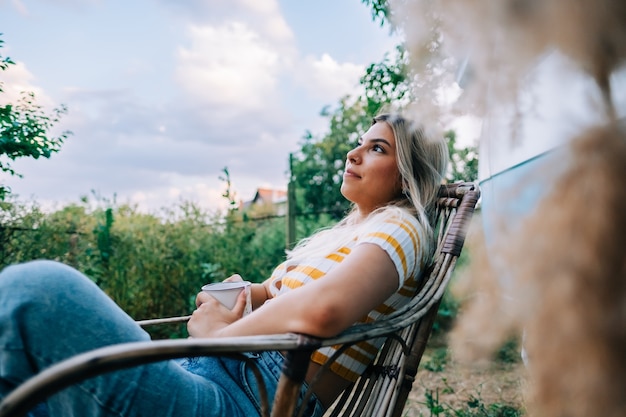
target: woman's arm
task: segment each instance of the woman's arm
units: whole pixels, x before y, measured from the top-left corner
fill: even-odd
[[[200,293],[197,298],[198,309],[194,312],[188,326],[189,334],[194,337],[224,337],[244,335],[256,335],[292,332],[302,333],[320,337],[329,337],[337,334],[365,316],[370,311],[381,304],[398,289],[398,273],[389,255],[377,245],[367,243],[356,246],[349,255],[323,278],[281,295],[250,314],[240,319],[245,303],[245,297],[241,297],[233,310],[228,310],[207,294]]]

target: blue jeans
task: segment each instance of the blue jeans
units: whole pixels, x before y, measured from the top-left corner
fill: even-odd
[[[68,266],[53,261],[35,261],[5,268],[0,275],[0,399],[25,380],[53,364],[79,353],[112,344],[149,340],[149,335],[140,327],[88,278]],[[215,356],[165,361],[110,373],[83,381],[52,396],[33,411],[32,416],[93,416],[208,417],[213,416],[244,417],[260,415],[260,404],[256,379],[248,362],[242,359]],[[246,354],[260,370],[271,401],[275,392],[283,358],[278,352],[264,352],[257,354]],[[322,416],[324,409],[314,396],[307,405],[307,416]]]

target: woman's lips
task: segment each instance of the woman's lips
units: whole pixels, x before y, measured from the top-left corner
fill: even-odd
[[[349,169],[345,171],[343,176],[346,177],[360,178],[360,176],[353,172],[353,171]]]

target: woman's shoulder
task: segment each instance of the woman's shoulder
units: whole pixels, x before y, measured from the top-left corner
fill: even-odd
[[[408,210],[400,207],[390,207],[380,211],[370,218],[371,223],[363,229],[356,240],[355,244],[369,243],[377,245],[386,252],[394,263],[402,284],[406,278],[413,276],[423,267],[425,257],[429,250],[427,230],[423,228],[416,216]]]
[[[384,208],[373,214],[370,220],[372,224],[383,223],[395,223],[400,222],[410,224],[416,227],[421,227],[418,219],[416,215],[409,210],[405,208],[397,206],[389,206]]]
[[[361,235],[384,230],[388,233],[407,233],[412,235],[416,234],[420,235],[424,233],[424,229],[417,217],[407,209],[395,206],[391,206],[374,213],[366,223],[360,234]]]

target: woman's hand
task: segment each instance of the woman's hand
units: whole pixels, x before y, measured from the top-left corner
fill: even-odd
[[[219,337],[220,330],[240,319],[243,315],[246,304],[246,296],[245,291],[241,291],[234,307],[231,311],[227,308],[216,299],[207,293],[202,291],[196,296],[196,304],[197,308],[193,313],[187,325],[188,332],[191,337]]]
[[[251,298],[252,310],[256,310],[256,309],[264,304],[270,297],[267,289],[264,284],[252,283],[250,290],[251,292]],[[240,282],[244,281],[242,277],[238,274],[234,274],[222,281],[225,282]]]
[[[238,274],[234,274],[229,277],[223,280],[223,282],[242,282],[243,280],[243,278]]]

